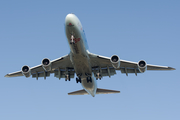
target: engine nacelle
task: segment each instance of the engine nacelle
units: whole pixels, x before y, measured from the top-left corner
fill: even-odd
[[[115,69],[120,68],[120,60],[118,56],[117,55],[113,55],[110,60],[112,64],[112,65]]]
[[[44,70],[47,71],[51,71],[51,61],[48,59],[46,58],[42,60],[42,65]]]
[[[147,67],[147,65],[145,61],[144,60],[140,60],[138,63],[138,68],[141,73],[144,73],[146,71]]]
[[[31,71],[30,67],[25,65],[26,66],[23,66],[21,70],[23,75],[26,77],[26,78],[31,76]]]

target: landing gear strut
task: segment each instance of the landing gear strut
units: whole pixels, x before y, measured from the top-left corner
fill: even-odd
[[[101,80],[102,77],[100,73],[98,71],[96,74],[96,80],[99,80],[97,79]]]
[[[65,74],[65,81],[68,81],[66,80],[70,81],[70,75],[69,74]]]

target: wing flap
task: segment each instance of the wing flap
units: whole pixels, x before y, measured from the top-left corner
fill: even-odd
[[[109,74],[108,72],[108,68],[106,66],[105,68],[101,68],[101,76],[104,77],[108,76],[112,76],[116,74],[116,70],[112,67],[109,67]],[[93,72],[96,76],[96,72],[97,74],[99,72],[99,68],[93,68]]]
[[[134,68],[126,68],[126,71],[125,68],[121,68],[120,71],[121,69],[121,73],[140,73],[140,71],[136,68],[132,69]]]

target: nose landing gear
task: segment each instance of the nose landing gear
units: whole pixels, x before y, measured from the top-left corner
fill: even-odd
[[[74,35],[71,35],[71,39],[70,44],[75,44],[74,38],[75,39]]]

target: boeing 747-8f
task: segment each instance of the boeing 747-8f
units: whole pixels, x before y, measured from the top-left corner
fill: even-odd
[[[173,70],[175,69],[170,67],[164,66],[160,66],[147,64],[144,60],[140,60],[139,62],[133,62],[120,59],[117,55],[113,55],[110,57],[106,57],[99,55],[94,54],[89,52],[86,38],[84,30],[80,21],[76,15],[74,14],[68,14],[65,19],[65,30],[70,49],[70,53],[69,54],[59,58],[51,61],[47,58],[43,59],[41,64],[37,66],[31,68],[27,66],[26,65],[22,67],[21,71],[16,72],[7,74],[5,77],[14,77],[21,76],[30,77],[32,74],[32,77],[37,79],[37,81],[39,77],[44,77],[44,79],[52,74],[56,77],[60,79],[65,77],[65,81],[70,81],[71,78],[74,78],[74,74],[76,74],[76,81],[77,83],[81,83],[84,89],[69,93],[67,94],[72,95],[80,95],[89,94],[93,96],[93,97],[97,94],[101,94],[120,93],[120,91],[103,89],[97,88],[97,84],[96,80],[101,79],[106,76],[111,76],[116,74],[116,71],[121,71],[121,73],[126,73],[124,74],[128,75],[128,73],[133,73],[136,75],[139,73],[143,73],[147,70]]]

